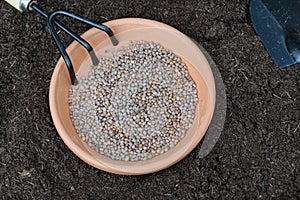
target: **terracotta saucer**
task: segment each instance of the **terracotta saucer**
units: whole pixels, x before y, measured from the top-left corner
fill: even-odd
[[[216,95],[214,78],[209,63],[197,45],[188,37],[177,30],[165,24],[150,20],[134,18],[127,18],[110,21],[103,23],[112,29],[120,43],[118,46],[127,43],[131,40],[144,40],[158,42],[162,44],[165,48],[170,49],[186,63],[190,74],[197,86],[198,103],[195,116],[192,127],[188,130],[185,137],[174,147],[165,153],[148,160],[131,162],[113,160],[90,149],[79,137],[74,127],[69,115],[68,96],[68,91],[71,86],[69,75],[63,59],[60,58],[53,73],[50,85],[50,92],[49,97],[51,114],[56,128],[60,136],[66,145],[80,158],[87,163],[99,169],[112,173],[128,175],[137,175],[150,173],[164,169],[174,164],[182,159],[193,150],[203,137],[211,121],[214,110]],[[71,59],[78,77],[85,75],[92,66],[88,52],[75,41],[66,49]],[[94,48],[98,56],[103,55],[113,48],[106,34],[96,29],[92,28],[82,35]]]

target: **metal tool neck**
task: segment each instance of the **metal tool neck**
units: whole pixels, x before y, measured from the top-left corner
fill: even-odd
[[[30,7],[32,3],[36,3],[36,1],[34,0],[21,0],[20,3],[20,9],[25,12],[31,11],[33,9]]]

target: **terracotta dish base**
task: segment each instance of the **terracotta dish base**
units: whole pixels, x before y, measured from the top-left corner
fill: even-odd
[[[203,137],[210,123],[214,110],[216,94],[214,78],[209,63],[197,45],[189,38],[177,30],[165,24],[150,20],[134,18],[128,18],[110,21],[103,23],[112,29],[120,43],[116,48],[123,44],[127,43],[131,40],[142,40],[158,42],[168,49],[172,50],[177,56],[181,57],[183,61],[188,67],[189,73],[195,82],[197,87],[198,103],[192,127],[187,132],[185,137],[174,147],[165,153],[145,161],[117,161],[100,154],[91,149],[81,140],[76,131],[70,118],[68,100],[68,91],[72,85],[69,76],[68,71],[62,58],[60,58],[53,73],[50,85],[50,92],[49,97],[51,114],[56,128],[60,136],[65,143],[76,155],[87,163],[99,169],[113,173],[127,175],[137,175],[150,173],[164,169],[174,164],[182,159],[193,150]],[[66,49],[73,63],[76,74],[80,81],[80,77],[87,74],[92,64],[89,55],[84,48],[75,41]],[[102,56],[114,48],[106,34],[94,28],[92,28],[82,35],[94,48],[97,56]]]

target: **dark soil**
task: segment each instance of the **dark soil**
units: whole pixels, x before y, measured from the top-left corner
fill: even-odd
[[[153,199],[267,199],[271,198],[290,199],[298,199],[300,192],[300,126],[300,81],[300,65],[284,69],[280,69],[273,63],[252,27],[248,10],[249,2],[245,0],[233,1],[217,0],[212,2],[208,0],[197,1],[131,1],[121,0],[116,2],[87,0],[83,1],[65,0],[48,1],[40,0],[39,4],[48,11],[62,8],[99,22],[126,17],[141,17],[161,21],[177,28],[203,45],[215,61],[223,77],[227,90],[228,105],[225,126],[220,139],[213,150],[207,157],[200,159],[198,155],[199,147],[180,162],[165,170],[149,175],[129,177],[111,174],[93,168],[74,155],[63,142],[56,131],[50,115],[48,101],[48,91],[52,71],[60,55],[47,29],[44,19],[35,13],[21,14],[4,2],[0,0],[0,108],[1,112],[0,137],[0,194],[3,199]],[[66,19],[68,26],[83,33],[89,27]],[[73,40],[60,33],[65,45]]]

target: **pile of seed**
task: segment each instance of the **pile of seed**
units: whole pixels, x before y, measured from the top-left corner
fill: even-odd
[[[166,49],[158,43],[141,41],[133,41],[127,46],[113,52],[111,56],[100,58],[99,65],[93,66],[89,75],[81,79],[79,85],[71,87],[69,94],[69,99],[70,115],[76,129],[80,137],[84,141],[94,150],[113,159],[129,161],[146,160],[163,153],[173,147],[185,136],[185,132],[191,127],[194,118],[194,114],[198,99],[195,84],[188,73],[187,66],[171,51]]]

